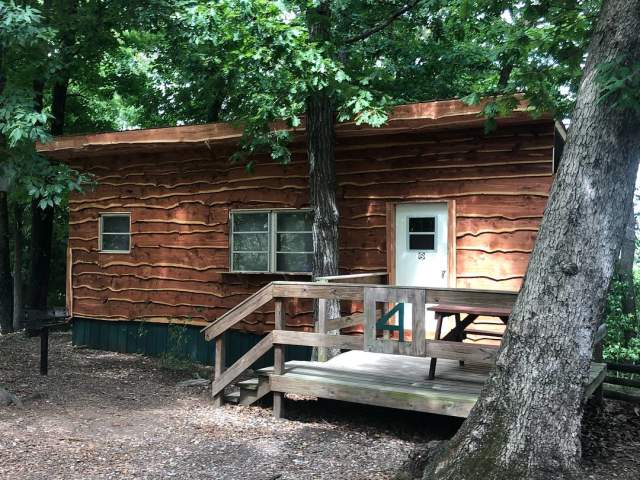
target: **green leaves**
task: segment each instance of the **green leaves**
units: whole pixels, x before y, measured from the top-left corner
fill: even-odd
[[[623,110],[631,109],[640,111],[640,63],[632,63],[630,59],[625,56],[619,56],[608,62],[599,65],[596,80],[600,88],[599,103],[608,103],[611,108]]]
[[[623,314],[622,302],[628,288],[634,288],[637,299],[640,288],[640,272],[635,271],[634,276],[634,284],[630,286],[616,278],[612,280],[606,305],[605,318],[607,329],[603,354],[605,359],[609,361],[629,361],[636,362],[640,361],[640,325],[638,311],[634,314]]]
[[[37,141],[46,142],[50,137],[45,126],[49,117],[46,113],[36,111],[32,96],[32,92],[28,91],[21,91],[16,88],[9,88],[2,97],[2,102],[0,102],[0,133],[7,138],[9,148],[14,148],[23,142],[30,143]]]

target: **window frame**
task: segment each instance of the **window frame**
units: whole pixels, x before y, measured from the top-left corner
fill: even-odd
[[[438,216],[408,216],[407,219],[407,235],[406,239],[407,245],[407,251],[411,252],[415,252],[419,251],[432,253],[437,252],[438,228]],[[434,241],[434,245],[433,249],[412,249],[410,240],[412,235],[433,235]],[[410,221],[413,219],[421,219],[424,218],[434,218],[434,227],[432,232],[410,232]]]
[[[272,261],[271,256],[272,236],[271,232],[272,228],[271,223],[271,217],[270,210],[262,209],[235,209],[229,211],[229,262],[230,272],[237,273],[270,273]],[[240,213],[238,214],[265,213],[268,215],[267,224],[268,228],[267,232],[256,232],[259,233],[267,233],[268,242],[267,247],[267,270],[240,270],[236,269],[233,261],[234,253],[253,253],[249,251],[242,251],[236,252],[234,249],[234,239],[235,235],[234,226],[234,215]],[[240,233],[252,233],[250,232],[237,232]],[[255,253],[264,253],[262,252],[252,252]]]
[[[307,252],[281,252],[277,251],[277,237],[278,233],[291,233],[307,234],[312,233],[312,230],[295,232],[284,231],[278,232],[277,227],[277,220],[278,214],[285,213],[308,213],[313,211],[309,208],[295,209],[297,208],[282,208],[280,209],[233,209],[229,211],[229,270],[231,273],[262,274],[278,274],[301,275],[309,275],[313,271],[283,271],[277,269],[277,257],[278,253],[290,253],[313,254],[313,251]],[[268,216],[268,251],[267,270],[239,270],[235,268],[234,261],[234,253],[242,253],[244,252],[234,250],[234,225],[233,220],[235,214],[244,214],[258,213],[266,213]]]
[[[131,216],[131,212],[102,212],[98,214],[98,249],[99,253],[118,254],[127,254],[131,253],[132,247]],[[129,237],[129,246],[128,250],[109,250],[103,249],[103,235],[126,235]],[[128,218],[128,232],[104,232],[103,223],[103,219],[106,217],[126,217]]]

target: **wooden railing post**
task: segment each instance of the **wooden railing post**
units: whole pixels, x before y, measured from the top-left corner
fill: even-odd
[[[381,309],[381,319],[388,311],[388,305],[386,302],[382,304]],[[386,340],[390,340],[391,336],[391,331],[387,329],[383,330],[383,339]]]
[[[215,338],[215,364],[214,362],[215,374],[214,381],[219,379],[226,369],[225,360],[226,362],[225,347],[225,334],[223,333]],[[214,407],[221,407],[224,403],[224,390],[213,396]]]
[[[318,333],[327,334],[327,299],[318,299],[318,322],[317,327]],[[325,347],[318,347],[317,352],[318,362],[326,362],[328,359],[328,349]]]
[[[275,298],[275,330],[286,330],[286,319],[285,304],[282,298]],[[274,375],[282,375],[285,370],[285,345],[274,345],[274,367],[273,371]],[[275,418],[279,419],[283,417],[284,413],[284,393],[280,392],[273,392],[273,414]]]

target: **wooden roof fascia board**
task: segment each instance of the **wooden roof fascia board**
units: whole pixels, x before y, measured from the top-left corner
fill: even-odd
[[[242,137],[242,128],[226,123],[209,124],[135,130],[105,133],[58,137],[46,144],[37,143],[37,150],[52,157],[67,158],[80,154],[95,153],[107,153],[112,150],[136,147],[147,148],[152,146],[228,144],[237,142]],[[376,128],[366,125],[358,125],[353,121],[336,124],[336,133],[338,137],[351,137],[413,132],[435,128],[461,127],[471,125],[482,125],[484,118],[480,116],[483,105],[467,105],[459,100],[449,100],[398,106],[394,108],[386,125]],[[533,120],[526,111],[527,104],[523,101],[514,112],[507,117],[498,118],[498,122],[507,124]],[[288,130],[296,136],[302,136],[305,131],[305,119],[303,118],[299,128],[289,128],[281,121],[273,125],[274,130]],[[541,119],[552,118],[546,114]]]

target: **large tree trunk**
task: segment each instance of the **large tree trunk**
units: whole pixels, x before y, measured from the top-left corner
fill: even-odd
[[[580,432],[584,390],[588,377],[596,323],[604,308],[607,292],[629,213],[629,198],[633,193],[640,152],[640,112],[611,107],[612,98],[600,102],[597,65],[625,55],[632,66],[640,63],[640,0],[609,0],[604,3],[593,37],[562,162],[553,186],[523,287],[518,297],[494,368],[467,420],[451,441],[436,451],[424,472],[424,479],[435,480],[555,479],[570,478],[576,472],[581,451]]]
[[[13,279],[13,327],[15,331],[21,328],[23,313],[23,287],[24,289],[22,270],[24,237],[23,234],[23,209],[21,204],[16,203],[14,210],[14,256]]]
[[[8,333],[12,331],[12,282],[10,261],[9,224],[7,190],[0,184],[0,333]]]
[[[307,152],[309,161],[311,203],[314,215],[313,226],[314,261],[313,268],[313,277],[338,275],[338,229],[339,215],[336,198],[335,133],[334,123],[335,119],[334,101],[330,91],[324,89],[310,95],[306,103]],[[322,42],[329,39],[330,6],[328,1],[320,2],[319,7],[311,9],[309,13],[310,35],[316,41]],[[339,301],[328,301],[327,306],[327,318],[336,318],[340,316]]]

